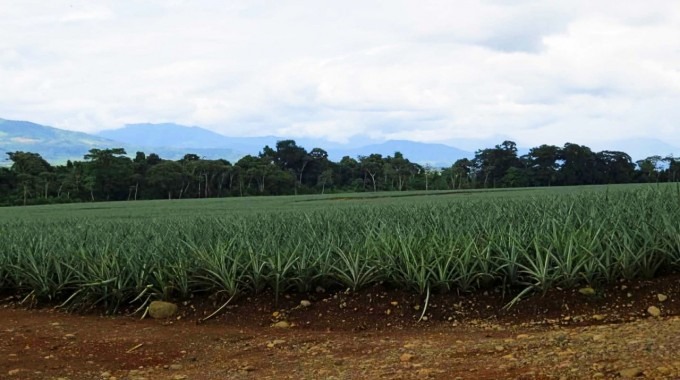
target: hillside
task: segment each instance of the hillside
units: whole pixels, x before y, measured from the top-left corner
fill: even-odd
[[[257,154],[266,145],[274,147],[277,141],[287,139],[286,137],[267,136],[259,137],[229,137],[198,127],[184,126],[172,123],[154,124],[130,124],[118,129],[102,131],[97,135],[132,145],[155,148],[159,147],[184,148],[193,152],[203,149],[227,149],[233,152],[235,156],[242,156],[248,154]],[[320,139],[308,138],[295,138],[297,144],[308,150],[317,147],[327,150],[331,159],[335,161],[339,160],[344,156],[356,157],[374,153],[378,153],[384,156],[391,155],[398,151],[411,161],[434,166],[449,166],[458,159],[465,157],[473,158],[474,154],[448,145],[416,142],[403,140],[392,140],[380,143],[372,143],[367,145],[353,144],[340,144]]]
[[[82,159],[89,149],[98,148],[117,147],[121,144],[108,139],[79,132],[68,131],[25,121],[19,121],[0,119],[0,153],[3,162],[6,158],[6,152],[25,151],[40,153],[47,161],[55,163],[62,163],[69,159]]]

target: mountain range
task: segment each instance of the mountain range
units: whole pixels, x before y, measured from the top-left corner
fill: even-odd
[[[121,128],[102,131],[96,134],[69,131],[29,122],[0,119],[0,157],[6,157],[6,152],[25,151],[38,153],[51,163],[58,164],[71,160],[82,160],[89,149],[122,147],[131,155],[138,151],[157,154],[163,158],[177,160],[189,152],[208,159],[222,158],[234,162],[246,155],[259,153],[266,144],[273,148],[277,142],[288,138],[276,136],[246,137],[228,137],[200,127],[179,125],[173,123],[151,124],[128,124]],[[355,157],[376,153],[388,156],[398,151],[411,161],[436,167],[449,166],[458,159],[475,157],[473,151],[460,149],[448,144],[438,143],[426,143],[403,140],[378,141],[356,137],[350,143],[342,144],[321,139],[307,138],[294,138],[297,144],[309,150],[318,147],[327,151],[330,159],[337,161],[346,156]],[[657,139],[648,138],[612,141],[605,146],[594,146],[592,150],[619,150],[630,154],[634,160],[657,154],[679,153],[680,149]],[[502,142],[488,139],[467,140],[457,141],[466,147],[477,146],[479,150]],[[519,147],[519,154],[527,153],[528,149]],[[0,165],[7,165],[8,161],[0,158]]]
[[[68,131],[25,121],[19,121],[0,119],[0,155],[5,156],[6,152],[25,151],[38,153],[49,162],[58,164],[71,160],[81,160],[90,148],[105,148],[122,147],[131,155],[138,151],[157,154],[163,158],[176,160],[181,158],[188,152],[209,159],[223,158],[233,162],[248,154],[257,155],[265,145],[275,148],[276,142],[288,138],[273,136],[251,137],[229,137],[198,127],[191,127],[171,123],[153,124],[129,124],[119,129],[105,130],[95,134]],[[377,153],[387,156],[399,151],[411,161],[434,166],[448,166],[460,158],[474,156],[474,153],[443,144],[432,144],[401,140],[394,140],[377,143],[367,140],[367,145],[345,145],[320,139],[294,138],[297,144],[309,150],[315,147],[323,148],[329,153],[329,158],[336,161],[345,156],[355,157]]]

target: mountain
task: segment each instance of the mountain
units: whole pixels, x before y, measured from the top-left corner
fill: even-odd
[[[155,124],[145,123],[143,124],[128,124],[121,128],[101,131],[97,135],[101,137],[125,143],[131,145],[155,147],[182,148],[190,147],[195,148],[222,148],[230,144],[230,139],[225,136],[216,133],[199,127],[191,127],[170,123]]]
[[[464,158],[472,158],[475,154],[448,145],[440,144],[415,142],[403,140],[391,140],[377,144],[372,144],[357,148],[342,148],[331,149],[328,151],[330,160],[338,161],[344,156],[356,157],[369,155],[375,153],[381,154],[384,156],[394,156],[395,151],[401,152],[408,160],[421,164],[427,164],[437,167],[442,167],[449,166],[459,159]]]
[[[159,148],[183,149],[192,153],[208,149],[227,149],[232,151],[234,156],[243,156],[247,154],[258,154],[266,144],[275,148],[276,142],[287,138],[274,136],[252,137],[229,137],[198,127],[191,127],[171,123],[155,124],[130,124],[118,129],[102,131],[97,135],[122,142],[126,144],[144,147],[145,152],[152,151],[159,154],[163,157]],[[379,153],[384,156],[391,155],[398,151],[411,161],[436,166],[449,166],[456,160],[463,157],[473,157],[472,153],[442,144],[430,144],[399,140],[395,140],[379,143],[372,143],[368,140],[369,144],[363,146],[359,142],[362,138],[353,139],[352,143],[340,144],[320,139],[308,138],[294,138],[297,144],[308,150],[318,147],[327,150],[332,160],[338,160],[345,156],[357,157],[374,153]],[[234,160],[226,155],[229,160]]]
[[[680,148],[667,143],[658,139],[652,138],[636,138],[632,139],[615,140],[593,144],[591,148],[595,151],[605,150],[620,151],[625,152],[631,156],[634,161],[641,160],[654,155],[658,155],[662,157],[672,154],[677,158],[680,154]]]
[[[244,155],[231,149],[214,145],[202,148],[168,147],[145,145],[111,139],[101,136],[69,131],[25,121],[19,121],[0,119],[0,165],[8,165],[6,152],[23,151],[38,153],[49,162],[55,164],[62,164],[69,160],[82,160],[84,155],[92,148],[104,149],[109,148],[124,148],[130,156],[139,151],[158,154],[161,158],[176,160],[181,158],[188,153],[193,153],[208,159],[215,159],[222,158],[233,161],[237,160]]]
[[[258,154],[266,144],[275,148],[276,142],[287,138],[274,136],[252,137],[229,137],[198,127],[189,127],[171,123],[157,124],[130,124],[118,129],[102,131],[96,135],[63,130],[30,122],[0,119],[0,165],[7,165],[5,152],[24,151],[39,153],[50,162],[58,164],[70,160],[82,160],[89,149],[122,147],[131,155],[138,151],[157,154],[166,159],[178,160],[189,152],[208,159],[223,158],[233,162],[248,154]],[[458,159],[474,157],[473,150],[493,146],[511,138],[504,136],[496,136],[483,140],[462,139],[439,144],[397,140],[377,142],[364,136],[355,136],[346,144],[311,138],[294,138],[298,145],[308,150],[318,147],[326,150],[334,162],[345,156],[356,157],[376,153],[393,156],[397,151],[413,162],[440,167],[449,166]],[[680,154],[679,148],[654,138],[615,140],[590,145],[594,151],[607,150],[618,150],[628,153],[635,161],[656,154],[664,156],[671,153]],[[526,153],[527,149],[519,148],[519,154]],[[460,149],[451,145],[466,147]]]
[[[7,152],[22,151],[40,153],[48,162],[62,163],[70,159],[82,159],[89,149],[98,148],[116,147],[120,144],[108,139],[79,132],[68,131],[24,121],[19,121],[0,119],[0,162],[6,163]]]
[[[244,137],[229,137],[197,126],[187,126],[171,123],[152,124],[147,122],[139,124],[128,124],[121,128],[101,131],[96,135],[131,145],[154,148],[161,147],[167,148],[230,149],[242,156],[248,154],[258,154],[266,144],[273,148],[278,141],[291,138],[272,136]],[[326,149],[343,145],[324,140],[309,138],[294,138],[297,144],[309,150],[318,147]]]

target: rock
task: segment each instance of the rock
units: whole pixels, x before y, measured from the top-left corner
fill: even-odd
[[[176,375],[172,377],[172,380],[186,380],[188,377],[185,375]]]
[[[267,344],[268,349],[269,348],[273,348],[278,345],[283,344],[287,341],[284,340],[275,340]]]
[[[668,296],[664,294],[659,293],[658,295],[657,293],[657,298],[659,301],[660,302],[665,302],[668,298]]]
[[[178,364],[173,364],[168,367],[172,370],[180,370],[184,367],[182,365]]]
[[[400,356],[400,361],[403,362],[410,362],[412,359],[413,361],[414,356],[413,354],[405,353]]]
[[[660,309],[655,306],[650,306],[647,310],[647,311],[651,316],[655,317],[659,317],[661,314],[661,313]]]
[[[418,369],[417,375],[422,378],[427,378],[433,375],[433,370],[428,368],[423,368],[419,370]]]
[[[300,302],[300,306],[307,308],[311,306],[313,304],[308,300],[303,300]]]
[[[76,339],[76,336],[73,334],[65,334],[64,337],[65,339],[72,340]]]
[[[8,371],[8,375],[10,376],[14,376],[20,373],[21,370],[19,369],[15,369]]]
[[[671,370],[670,368],[666,367],[657,367],[657,369],[656,370],[663,375],[670,375],[672,371]]]
[[[273,324],[271,327],[278,328],[290,328],[291,326],[289,322],[285,321],[280,321],[278,322]]]
[[[111,373],[107,371],[108,372],[105,372],[101,373],[101,377],[107,379],[111,377]]]
[[[605,316],[604,315],[596,314],[592,316],[592,320],[593,319],[597,321],[601,321],[605,319]]]
[[[150,316],[155,319],[164,319],[169,318],[173,316],[177,313],[178,309],[177,305],[169,302],[159,301],[153,301],[149,306],[148,311]]]
[[[624,369],[620,371],[619,370],[619,375],[624,378],[633,378],[641,376],[643,373],[642,369],[636,368],[627,368],[629,369]]]
[[[325,293],[325,289],[323,287],[319,286],[317,286],[315,290],[318,293]]]
[[[578,290],[580,294],[587,296],[592,296],[596,294],[596,291],[591,287],[585,287]]]
[[[499,346],[495,346],[495,350],[499,352],[501,352],[505,350],[505,347],[501,345],[497,345]]]

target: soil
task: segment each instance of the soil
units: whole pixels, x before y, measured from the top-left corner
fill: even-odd
[[[125,309],[112,317],[93,310],[83,314],[69,313],[46,306],[28,309],[15,297],[6,297],[0,305],[0,379],[15,379],[408,379],[566,379],[639,377],[664,379],[680,378],[680,276],[672,275],[649,281],[623,282],[595,289],[595,294],[582,294],[583,288],[557,289],[522,300],[509,310],[503,308],[511,297],[496,291],[474,294],[446,294],[416,295],[379,286],[358,292],[318,290],[308,294],[290,294],[282,297],[275,307],[271,293],[237,300],[216,317],[206,321],[200,321],[221,306],[224,300],[200,298],[179,302],[179,315],[163,320],[126,315]]]

